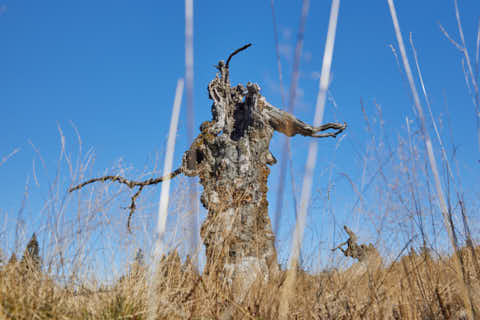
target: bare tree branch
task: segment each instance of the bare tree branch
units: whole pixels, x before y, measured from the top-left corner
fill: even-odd
[[[346,129],[346,123],[327,123],[317,127],[309,125],[298,119],[289,113],[275,107],[266,101],[263,101],[267,112],[270,118],[269,121],[272,126],[275,130],[284,134],[290,137],[299,134],[306,136],[319,138],[330,137],[335,137]],[[317,133],[331,129],[337,130],[335,132],[321,133]]]
[[[136,187],[140,187],[136,192],[131,198],[131,202],[129,207],[126,208],[130,209],[128,218],[127,227],[129,232],[131,233],[130,223],[134,212],[136,209],[136,200],[145,186],[154,185],[167,180],[172,179],[183,172],[183,168],[179,168],[171,173],[163,177],[156,178],[152,178],[142,181],[138,181],[130,180],[120,176],[114,176],[110,175],[92,179],[88,180],[69,189],[68,191],[71,192],[78,190],[89,184],[97,182],[104,182],[108,181],[117,182],[127,185],[131,189]]]
[[[240,52],[246,49],[252,45],[251,43],[247,43],[249,44],[245,45],[242,47],[236,50],[232,53],[230,55],[227,60],[226,65],[227,69],[229,67],[229,63],[232,57],[239,53]]]
[[[115,181],[120,183],[125,184],[130,188],[135,188],[133,187],[139,186],[143,187],[149,185],[153,185],[173,178],[183,172],[183,168],[178,168],[173,172],[163,177],[157,178],[152,178],[142,181],[138,181],[130,180],[120,176],[112,176],[112,175],[95,178],[86,181],[76,186],[69,189],[69,192],[72,192],[82,188],[87,185],[92,183],[102,181],[100,182],[110,181],[115,182]]]

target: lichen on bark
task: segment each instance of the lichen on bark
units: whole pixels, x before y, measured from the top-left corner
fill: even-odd
[[[203,187],[201,202],[208,211],[208,215],[201,228],[201,237],[205,246],[207,260],[205,270],[206,275],[212,274],[230,282],[239,277],[250,284],[260,271],[266,278],[272,270],[278,270],[275,238],[268,213],[267,182],[270,171],[269,166],[275,164],[276,160],[269,148],[270,141],[275,130],[290,136],[298,134],[315,137],[334,137],[345,129],[346,124],[330,123],[317,128],[307,125],[290,114],[271,105],[260,93],[260,88],[257,84],[249,82],[246,87],[240,84],[234,87],[230,86],[228,65],[221,60],[216,68],[220,71],[208,86],[209,97],[213,100],[212,111],[212,121],[205,121],[200,128],[201,132],[183,156],[182,171],[186,176],[198,176]],[[334,133],[317,133],[329,129],[336,129]]]

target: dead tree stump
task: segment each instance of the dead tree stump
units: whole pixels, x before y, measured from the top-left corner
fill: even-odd
[[[227,62],[221,61],[216,65],[219,72],[208,86],[209,97],[213,100],[212,111],[212,120],[202,123],[200,128],[201,132],[184,155],[181,167],[165,177],[137,182],[117,176],[108,176],[92,179],[70,189],[72,191],[79,189],[88,184],[99,181],[115,181],[126,185],[130,188],[139,188],[132,198],[128,226],[130,226],[130,218],[136,207],[135,200],[146,185],[152,185],[174,177],[181,173],[191,177],[198,176],[203,187],[201,202],[208,211],[208,215],[201,228],[201,237],[206,248],[207,261],[204,271],[204,275],[212,275],[231,284],[237,279],[242,279],[242,287],[250,285],[259,273],[267,277],[271,271],[278,269],[275,239],[268,214],[267,181],[270,171],[268,166],[277,163],[269,148],[270,141],[275,130],[291,137],[297,134],[313,137],[335,137],[346,128],[346,124],[328,123],[318,127],[313,127],[297,119],[292,115],[269,104],[260,93],[260,87],[253,83],[231,87],[229,79],[229,62],[232,57],[249,46],[247,45],[237,50],[229,56]],[[321,133],[331,128],[335,131]]]
[[[249,83],[246,88],[241,85],[231,88],[228,79],[228,70],[222,62],[218,66],[221,72],[208,86],[210,96],[214,101],[212,108],[213,121],[201,124],[201,134],[196,138],[191,147],[185,154],[182,163],[183,173],[189,176],[199,176],[203,191],[200,201],[208,211],[208,215],[201,228],[201,236],[206,248],[207,264],[205,270],[207,274],[213,272],[217,275],[225,275],[229,280],[236,272],[255,274],[259,271],[266,275],[271,267],[278,269],[274,236],[268,214],[267,181],[270,170],[268,166],[277,162],[269,150],[269,144],[274,131],[268,120],[268,105],[260,95],[258,85]]]
[[[248,82],[246,87],[240,84],[232,88],[230,85],[228,63],[220,61],[217,67],[219,73],[208,86],[209,97],[213,100],[212,110],[213,120],[205,122],[200,126],[201,132],[183,157],[182,172],[188,176],[199,176],[203,189],[200,201],[208,211],[208,215],[201,228],[201,236],[206,248],[207,263],[205,269],[206,275],[211,273],[231,281],[239,276],[248,283],[253,281],[258,273],[268,277],[269,272],[278,269],[275,239],[268,214],[267,181],[270,172],[269,165],[275,164],[276,160],[268,148],[275,130],[290,136],[298,134],[315,137],[334,137],[345,129],[346,124],[329,123],[317,128],[308,125],[289,114],[269,104],[260,93],[260,87],[256,84]],[[336,129],[335,133],[317,133],[329,129]]]

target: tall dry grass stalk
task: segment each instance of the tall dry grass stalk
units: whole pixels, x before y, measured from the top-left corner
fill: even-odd
[[[464,35],[462,24],[457,0],[454,1],[454,2],[457,25],[461,43],[454,40],[443,26],[439,25],[440,29],[446,37],[463,55],[462,64],[467,87],[472,97],[472,101],[475,108],[477,131],[478,148],[480,152],[480,92],[478,82],[478,78],[480,70],[480,63],[479,59],[480,47],[480,19],[479,22],[476,39],[475,70],[473,68]],[[471,86],[473,86],[473,90],[472,92]]]
[[[399,47],[403,64],[418,115],[420,123],[428,158],[432,172],[434,180],[438,202],[444,219],[444,225],[448,233],[449,239],[453,248],[455,253],[457,253],[457,242],[454,233],[454,227],[450,218],[439,174],[431,140],[426,124],[422,106],[414,83],[413,77],[405,49],[397,15],[393,0],[388,0],[388,2],[397,40]],[[459,259],[454,258],[455,262],[456,277],[462,289],[465,306],[467,310],[469,319],[473,319],[474,311],[470,295],[468,291],[467,286],[464,280],[461,263]]]
[[[71,153],[68,143],[68,132],[58,126],[60,152],[56,159],[57,169],[49,169],[37,146],[31,143],[36,155],[32,171],[25,187],[25,197],[16,221],[4,223],[0,228],[0,319],[203,319],[219,319],[229,307],[233,319],[339,319],[464,319],[475,317],[473,307],[480,305],[480,247],[475,245],[475,227],[467,219],[467,208],[473,216],[478,209],[465,203],[461,189],[459,173],[455,175],[447,156],[448,142],[441,135],[441,122],[435,121],[421,70],[419,57],[412,38],[410,42],[419,80],[442,157],[436,170],[431,169],[436,160],[433,152],[434,136],[426,143],[428,115],[424,114],[418,123],[423,129],[419,134],[415,127],[417,122],[407,118],[405,133],[398,133],[398,144],[392,146],[384,130],[381,105],[375,103],[373,116],[362,106],[369,137],[365,143],[365,152],[355,149],[365,164],[360,183],[345,175],[358,197],[351,210],[362,216],[375,231],[385,264],[372,269],[338,256],[328,269],[303,270],[291,257],[290,269],[255,282],[240,303],[231,290],[221,287],[215,276],[205,277],[198,272],[193,261],[180,256],[175,249],[167,253],[167,249],[180,247],[176,237],[190,217],[187,179],[165,202],[152,201],[154,192],[143,195],[136,214],[136,226],[133,235],[126,232],[126,213],[118,206],[131,195],[126,187],[100,184],[73,195],[67,193],[68,185],[91,174],[95,156],[93,149],[85,151],[78,131],[73,125],[79,149]],[[164,228],[163,257],[157,252],[154,267],[133,258],[135,249],[142,248],[150,252],[152,234]],[[34,230],[38,236],[42,266],[37,272],[22,263],[21,258],[29,237]],[[174,141],[181,96],[179,80],[176,93],[163,171],[171,170]],[[409,68],[394,6],[391,0],[392,17],[401,50],[401,59],[414,97],[413,72]],[[47,180],[44,206],[32,214],[28,205],[30,195]],[[165,215],[160,215],[158,222],[165,221],[157,230],[152,222],[151,212],[163,211],[170,206],[167,228]],[[317,104],[324,103],[329,81],[326,75],[321,82]],[[122,160],[108,170],[124,174],[133,171]],[[14,161],[12,153],[0,160],[0,170],[6,161]],[[299,219],[294,239],[300,239],[302,223]],[[12,215],[2,209],[2,222],[9,220]],[[463,223],[465,240],[462,246],[462,230],[452,223]],[[452,254],[444,248],[452,242],[456,251]],[[478,66],[479,35],[477,32],[477,51],[475,60]],[[465,61],[465,75],[470,79],[469,67]],[[142,175],[161,174],[155,169]],[[319,252],[317,262],[325,257],[324,252]],[[457,193],[457,199],[449,193],[451,188]],[[9,236],[17,228],[17,237]],[[437,188],[441,178],[444,184]],[[473,74],[477,72],[472,64]]]
[[[285,90],[283,82],[283,76],[281,58],[280,51],[280,47],[278,34],[278,30],[275,11],[275,7],[274,0],[271,0],[270,3],[271,6],[272,20],[274,35],[275,49],[276,55],[277,69],[278,73],[280,90],[282,105],[284,108],[286,105],[286,99]]]
[[[151,277],[149,280],[150,286],[149,293],[150,291],[149,305],[151,306],[149,315],[149,319],[156,319],[155,311],[157,308],[157,302],[158,300],[154,290],[156,283],[156,273],[158,266],[158,264],[163,255],[166,254],[165,249],[164,237],[165,235],[168,210],[170,184],[170,180],[167,180],[162,183],[161,192],[158,209],[158,216],[156,234],[156,240],[153,255],[153,262],[151,266]],[[173,158],[179,117],[184,85],[184,79],[179,79],[177,83],[175,97],[170,124],[169,133],[164,164],[163,176],[168,175],[172,170]]]
[[[310,143],[305,168],[305,174],[302,187],[300,202],[300,207],[293,236],[288,268],[287,278],[283,289],[280,310],[280,316],[288,314],[289,304],[291,298],[294,294],[297,269],[298,263],[306,221],[307,212],[310,200],[314,172],[318,146],[316,141],[312,140]],[[322,65],[321,75],[315,111],[313,126],[318,126],[322,125],[326,97],[330,78],[330,71],[333,53],[340,2],[339,0],[333,0],[331,8],[324,55]]]
[[[194,35],[194,0],[185,0],[185,71],[187,115],[187,138],[190,143],[194,138],[195,123],[194,102],[194,45],[193,41]],[[188,236],[190,251],[194,258],[194,264],[198,266],[199,237],[197,234],[199,222],[199,205],[197,187],[197,183],[194,179],[190,179],[190,184],[189,188],[190,192],[191,214],[187,216],[189,227],[192,231]]]
[[[456,0],[454,2],[458,31],[460,36],[462,47],[461,45],[461,50],[464,56],[465,61],[467,66],[468,75],[473,86],[474,90],[472,94],[473,101],[475,108],[477,124],[477,135],[479,151],[480,151],[480,92],[478,84],[479,66],[479,59],[480,33],[480,21],[479,24],[479,30],[477,31],[476,52],[476,58],[477,70],[474,72],[466,44],[461,21],[458,5],[458,1]]]
[[[368,273],[354,267],[341,271],[336,270],[311,274],[298,269],[295,283],[298,294],[292,297],[291,306],[286,317],[290,319],[463,319],[465,315],[460,291],[453,280],[452,257],[445,256],[434,258],[427,252],[412,252],[397,261]],[[140,259],[131,262],[125,273],[114,282],[108,285],[98,283],[90,285],[62,285],[47,275],[29,271],[19,261],[0,265],[0,319],[147,319],[149,274],[148,269]],[[158,263],[156,293],[158,303],[154,319],[219,319],[227,306],[233,306],[231,316],[235,319],[278,319],[278,289],[285,277],[285,271],[271,278],[267,282],[259,281],[251,287],[242,303],[234,303],[234,296],[226,290],[222,290],[215,281],[199,276],[189,261],[182,262],[177,252],[173,251]],[[465,248],[460,251],[468,273],[473,270],[472,254]],[[472,285],[479,289],[479,279],[475,279]],[[480,253],[478,246],[475,252]],[[475,302],[480,303],[478,296]]]
[[[288,105],[285,105],[286,98],[285,95],[282,80],[282,72],[279,49],[277,30],[275,18],[274,4],[272,0],[271,3],[275,37],[277,62],[283,107],[287,107],[287,111],[291,114],[293,114],[297,94],[298,84],[300,73],[300,65],[302,54],[304,37],[306,22],[309,10],[309,0],[303,0],[299,27],[295,49],[294,63],[292,69],[292,73],[290,85]],[[281,158],[279,178],[277,190],[277,200],[276,198],[274,233],[278,234],[280,223],[282,219],[282,211],[284,204],[284,199],[285,179],[287,171],[287,162],[292,162],[289,151],[290,149],[290,138],[285,136],[281,153]],[[294,192],[291,193],[296,204],[296,196]],[[291,175],[293,178],[293,168],[291,165],[290,170]],[[298,208],[294,208],[295,212]]]

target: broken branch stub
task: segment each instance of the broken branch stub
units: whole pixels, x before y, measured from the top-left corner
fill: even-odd
[[[376,248],[371,244],[365,245],[367,244],[357,244],[358,239],[355,233],[345,225],[344,228],[345,232],[350,236],[345,242],[343,242],[333,249],[332,251],[339,249],[346,257],[350,257],[356,259],[360,262],[362,262],[373,257],[377,259],[380,257]],[[347,245],[347,249],[343,249],[343,245]]]

